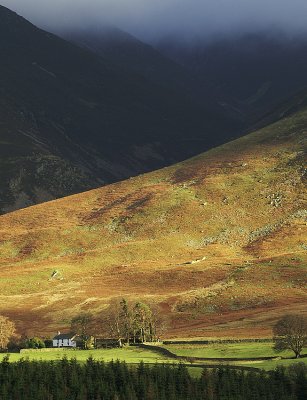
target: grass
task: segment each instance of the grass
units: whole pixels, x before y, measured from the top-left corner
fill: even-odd
[[[203,368],[193,367],[188,367],[189,374],[194,378],[200,378],[200,377],[202,373]]]
[[[272,343],[252,342],[254,343],[240,343],[197,345],[191,344],[176,344],[162,346],[177,355],[189,357],[220,358],[225,358],[223,362],[214,360],[210,361],[193,361],[193,367],[189,367],[190,362],[186,362],[190,374],[194,377],[200,377],[203,366],[207,364],[219,366],[220,365],[231,365],[268,370],[273,370],[279,365],[287,366],[297,363],[305,363],[307,366],[307,357],[299,359],[294,359],[254,361],[231,361],[227,362],[227,358],[250,358],[276,356],[276,354],[272,348]],[[7,353],[0,354],[0,362],[8,354],[10,362],[17,362],[22,359],[26,359],[40,361],[56,361],[61,360],[64,356],[69,359],[76,358],[80,363],[84,362],[90,357],[108,362],[112,360],[119,360],[131,364],[136,364],[142,361],[149,364],[162,363],[177,363],[182,361],[162,355],[155,351],[131,346],[131,347],[91,350],[65,350],[51,349],[47,351],[43,350],[35,350],[25,351],[21,353]],[[283,357],[293,357],[293,355],[289,350],[278,354]],[[307,354],[307,349],[304,349],[303,354]]]
[[[188,344],[179,344],[181,345],[172,344],[163,346],[173,353],[180,356],[210,358],[246,358],[269,357],[292,357],[294,353],[288,350],[277,354],[272,347],[272,343],[253,342],[251,343],[241,343],[219,344],[198,345]]]
[[[66,350],[34,351],[20,353],[4,353],[0,354],[0,362],[8,354],[10,362],[17,362],[25,358],[30,360],[41,361],[60,361],[64,356],[69,359],[76,358],[80,363],[85,362],[89,357],[107,362],[114,360],[119,360],[131,364],[136,364],[142,361],[149,364],[160,363],[178,363],[178,360],[161,355],[153,351],[145,349],[141,349],[136,347],[126,347],[122,349],[115,348],[111,349],[87,350]],[[205,361],[193,362],[194,367],[189,367],[189,362],[187,363],[190,374],[195,377],[200,377],[203,366],[207,364],[214,364],[218,367],[220,365],[233,365],[246,367],[250,367],[267,370],[274,370],[278,365],[288,366],[292,364],[303,362],[307,365],[307,357],[300,359],[293,359],[251,362],[229,362]],[[265,356],[269,355],[267,346],[263,346],[260,352],[254,352],[252,344],[232,344],[225,347],[228,347],[227,356],[232,358],[239,357],[248,357]],[[217,357],[226,354],[223,350],[224,346],[213,347],[209,345],[211,351],[209,354],[213,357]],[[191,347],[190,356],[204,356],[203,348],[199,348],[200,353]],[[182,352],[178,345],[176,354],[186,355],[186,348],[182,348]],[[174,351],[173,346],[166,346],[172,351]],[[265,342],[260,345],[267,345]],[[197,364],[201,364],[198,368]]]
[[[299,363],[303,363],[307,365],[307,357],[296,359],[292,358],[294,353],[288,350],[276,354],[272,348],[272,343],[263,343],[256,342],[252,343],[236,343],[224,344],[194,345],[184,344],[163,346],[177,355],[192,357],[217,358],[247,358],[276,357],[287,357],[287,359],[277,360],[269,360],[245,362],[235,361],[223,362],[223,364],[257,368],[267,370],[273,370],[278,366],[283,366],[287,367],[293,364]],[[195,372],[191,367],[191,373],[198,377],[201,373],[199,369],[195,367]],[[303,351],[303,355],[307,355],[307,347]],[[199,363],[209,363],[209,361],[203,362],[199,361]],[[219,361],[215,363],[219,366]]]
[[[114,360],[124,361],[128,363],[138,363],[142,361],[149,363],[173,362],[173,359],[169,359],[152,351],[130,347],[121,349],[117,348],[111,349],[87,350],[70,350],[64,351],[60,350],[44,351],[32,351],[20,353],[6,353],[0,354],[0,362],[6,354],[9,354],[11,362],[16,362],[23,358],[27,358],[31,360],[53,361],[60,360],[65,356],[69,359],[75,358],[81,362],[85,362],[90,357],[91,357],[97,360],[103,360],[107,362]]]
[[[287,367],[293,364],[302,363],[304,363],[307,367],[307,358],[302,358],[300,359],[294,359],[280,360],[264,361],[255,363],[236,363],[236,365],[248,366],[269,371],[269,370],[273,370],[278,366],[282,366]]]

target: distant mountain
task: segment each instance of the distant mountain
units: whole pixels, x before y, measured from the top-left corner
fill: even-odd
[[[37,28],[21,17],[0,5],[0,49],[1,53],[0,76],[0,213],[91,188],[170,164],[224,141],[231,136],[238,133],[237,123],[194,100],[182,90],[177,91],[156,82],[124,66],[115,65],[113,60],[101,57]]]
[[[83,28],[78,27],[74,31],[64,32],[58,32],[62,37],[91,51],[111,61],[116,65],[130,70],[136,72],[152,82],[159,85],[172,90],[183,96],[187,95],[197,103],[201,104],[216,114],[222,115],[229,113],[230,118],[241,120],[242,116],[237,113],[234,109],[228,111],[227,104],[219,104],[219,97],[214,88],[209,80],[200,79],[187,68],[167,57],[150,45],[144,43],[130,34],[115,27],[103,25],[96,27]]]
[[[160,85],[163,84],[168,87],[172,86],[176,89],[185,88],[185,82],[188,81],[187,87],[193,85],[194,79],[188,70],[171,60],[165,57],[151,46],[144,43],[133,36],[117,28],[109,26],[98,26],[100,27],[84,29],[78,28],[74,31],[60,33],[64,38],[90,50],[91,51],[102,56],[123,68],[128,68],[151,80]]]
[[[273,324],[285,311],[306,314],[306,164],[307,96],[291,99],[283,111],[286,117],[255,132],[176,165],[95,190],[10,213],[0,217],[0,259],[1,269],[0,292],[0,313],[11,317],[23,333],[47,335],[59,327],[68,328],[70,319],[81,311],[91,311],[97,320],[110,302],[125,297],[130,301],[145,301],[158,307],[165,329],[162,336],[183,337],[270,337]]]
[[[307,38],[303,36],[291,38],[279,32],[272,32],[268,33],[248,34],[239,36],[231,36],[209,41],[196,39],[192,42],[179,41],[175,39],[165,39],[156,46],[162,53],[187,68],[195,75],[195,79],[210,81],[217,93],[220,93],[221,99],[226,98],[229,104],[241,111],[248,123],[254,122],[281,102],[307,86]]]

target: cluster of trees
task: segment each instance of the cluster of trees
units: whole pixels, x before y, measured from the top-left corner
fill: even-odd
[[[21,344],[22,344],[22,348],[33,349],[39,349],[47,347],[46,344],[46,342],[51,342],[50,340],[48,341],[49,340],[44,341],[44,340],[38,337],[34,337],[30,338],[24,338],[24,339]]]
[[[0,351],[11,349],[30,348],[34,349],[43,348],[47,346],[44,340],[38,337],[34,337],[30,338],[19,336],[16,333],[15,325],[13,321],[11,321],[8,317],[0,315]]]
[[[137,302],[131,305],[130,305],[126,299],[122,299],[119,303],[112,303],[108,312],[104,318],[104,325],[110,334],[116,337],[121,345],[122,341],[128,344],[139,342],[143,343],[146,342],[153,342],[158,340],[158,330],[161,326],[161,322],[159,321],[158,312],[152,309],[148,304],[141,302]]]
[[[117,338],[120,347],[124,343],[130,344],[131,343],[150,341],[156,341],[158,328],[161,329],[162,324],[158,316],[158,312],[147,304],[142,302],[136,302],[131,306],[125,298],[118,302],[113,302],[106,311],[96,318],[90,313],[82,313],[78,315],[71,320],[71,331],[77,334],[83,348],[90,348],[94,346],[94,337],[97,336]],[[39,348],[50,347],[53,343],[49,340],[44,340],[38,337],[21,337],[16,335],[15,325],[8,317],[0,315],[0,352],[9,348],[15,349],[24,348]]]
[[[148,304],[141,302],[137,302],[131,305],[123,298],[120,302],[113,302],[107,310],[102,314],[98,325],[94,321],[92,314],[88,313],[83,313],[76,316],[71,322],[71,330],[79,336],[83,344],[83,348],[89,348],[94,345],[93,336],[97,335],[116,338],[120,346],[123,344],[151,342],[157,341],[163,328],[162,322],[157,311],[152,309]],[[306,317],[299,315],[285,315],[273,326],[273,333],[274,349],[278,352],[288,349],[293,351],[296,358],[299,358],[303,350],[307,345],[307,321]]]
[[[307,368],[302,364],[296,364],[287,369],[278,368],[273,372],[242,371],[223,368],[204,370],[200,378],[193,378],[185,365],[166,365],[156,364],[148,367],[141,362],[138,366],[130,367],[118,361],[107,363],[88,359],[86,363],[79,363],[75,360],[62,359],[61,361],[51,362],[22,360],[17,363],[10,363],[7,357],[0,364],[0,399],[5,400],[49,400],[53,399],[62,400],[205,400],[245,400],[249,399],[258,400],[305,400],[307,396]]]
[[[90,313],[82,313],[73,318],[71,322],[71,331],[77,334],[81,340],[85,348],[90,348],[93,344],[93,336],[99,336],[116,338],[121,347],[124,343],[128,344],[133,343],[153,342],[158,340],[158,335],[161,331],[162,325],[158,312],[144,302],[136,302],[131,305],[125,298],[118,302],[113,302],[99,317],[99,324]]]

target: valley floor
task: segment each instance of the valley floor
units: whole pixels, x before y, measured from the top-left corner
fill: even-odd
[[[173,353],[175,357],[164,355],[157,348],[157,351],[149,349],[131,346],[132,347],[92,350],[72,350],[54,349],[32,350],[24,350],[20,353],[4,353],[0,355],[0,362],[8,354],[10,362],[17,362],[23,359],[42,361],[58,361],[65,357],[69,359],[76,359],[80,362],[84,362],[90,357],[96,360],[103,360],[107,362],[114,360],[124,361],[128,364],[136,364],[142,361],[149,364],[162,363],[176,363],[183,362],[190,366],[190,370],[193,375],[197,375],[203,367],[224,365],[236,367],[248,367],[260,369],[271,370],[275,369],[278,365],[288,366],[295,363],[303,363],[307,365],[307,348],[304,350],[302,358],[295,360],[289,351],[276,354],[272,349],[272,343],[235,343],[235,344],[183,345],[161,345],[160,349],[167,349]],[[176,359],[176,356],[185,356],[188,360]],[[193,357],[207,358],[207,360],[193,360]],[[276,357],[271,360],[265,360],[266,357]]]

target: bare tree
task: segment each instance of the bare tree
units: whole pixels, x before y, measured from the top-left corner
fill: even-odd
[[[273,334],[274,348],[276,351],[280,351],[288,349],[292,350],[295,354],[296,358],[300,357],[302,350],[307,344],[307,318],[299,315],[285,315],[276,323],[273,329]]]
[[[167,329],[167,322],[166,322],[164,317],[161,313],[157,306],[152,306],[151,311],[152,309],[152,314],[150,324],[151,329],[150,330],[150,337],[151,335],[150,341],[154,342],[156,341],[160,341],[160,338]]]
[[[107,333],[116,338],[120,347],[122,347],[122,340],[126,337],[125,326],[125,316],[123,310],[122,304],[117,302],[112,302],[104,315],[103,321],[103,325],[107,328]]]
[[[81,313],[73,318],[71,321],[71,331],[78,335],[81,339],[83,348],[87,348],[90,346],[92,335],[92,327],[93,317],[91,313]]]
[[[150,308],[146,303],[138,302],[137,302],[134,307],[134,321],[136,328],[137,331],[139,331],[139,336],[140,340],[142,343],[148,340],[151,340],[152,334],[152,312]]]
[[[130,343],[130,337],[133,324],[133,314],[132,310],[130,310],[129,304],[127,300],[123,298],[120,303],[123,322],[123,328],[126,341],[127,345],[131,344]]]
[[[7,349],[7,347],[11,337],[14,335],[15,331],[15,326],[13,322],[9,320],[9,318],[0,315],[0,349],[2,350]]]

